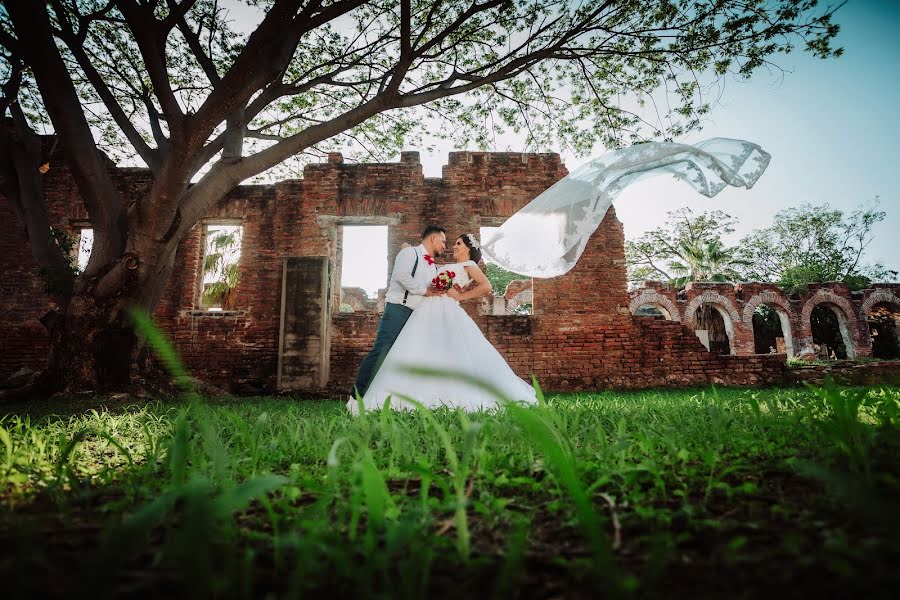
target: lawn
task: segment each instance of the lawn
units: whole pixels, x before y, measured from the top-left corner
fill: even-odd
[[[349,596],[418,597],[595,597],[599,595],[752,597],[792,590],[793,595],[885,595],[898,584],[900,471],[900,388],[715,390],[550,395],[541,407],[475,415],[447,411],[377,412],[353,419],[340,403],[282,398],[232,398],[147,403],[124,398],[85,399],[17,406],[0,420],[0,473],[2,572],[5,590],[13,596],[125,595],[316,596],[326,592]]]

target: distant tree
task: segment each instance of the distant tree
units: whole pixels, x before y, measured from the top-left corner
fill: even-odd
[[[855,290],[866,287],[871,281],[897,277],[897,272],[886,269],[879,263],[867,264],[863,260],[866,249],[873,239],[873,226],[885,218],[886,213],[877,209],[878,197],[872,203],[860,206],[849,215],[826,204],[818,205],[805,204],[782,210],[775,215],[773,226],[755,230],[740,242],[738,255],[744,265],[744,280],[773,281],[790,290],[799,290],[813,282],[842,281]]]
[[[734,218],[721,211],[704,212],[696,216],[689,207],[667,212],[668,224],[647,232],[638,239],[626,242],[626,262],[629,274],[629,281],[638,282],[648,279],[662,280],[679,288],[692,281],[738,281],[742,263],[736,256],[736,249],[727,247],[721,237],[733,232]]]
[[[715,240],[695,246],[685,246],[681,248],[685,264],[674,260],[670,264],[671,270],[678,275],[673,281],[674,286],[682,287],[691,282],[735,282],[741,279],[739,268],[744,264],[735,256],[738,249],[725,247],[721,240]]]

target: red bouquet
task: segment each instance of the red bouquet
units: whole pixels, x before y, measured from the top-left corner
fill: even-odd
[[[453,286],[453,281],[455,277],[455,272],[448,270],[440,272],[432,281],[431,284],[436,290],[443,291],[449,291]]]

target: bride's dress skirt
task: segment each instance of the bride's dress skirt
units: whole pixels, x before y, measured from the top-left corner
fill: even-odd
[[[414,409],[414,405],[401,399],[397,395],[410,397],[430,408],[443,406],[473,411],[496,408],[501,404],[494,394],[459,378],[424,376],[403,371],[403,367],[418,367],[457,371],[485,381],[500,390],[506,399],[531,404],[538,402],[533,387],[515,374],[501,355],[484,336],[478,326],[459,305],[457,301],[447,297],[426,297],[413,312],[384,361],[363,398],[366,411],[381,409],[389,395],[393,409]],[[357,400],[351,400],[346,405],[353,414],[358,413],[359,407]]]

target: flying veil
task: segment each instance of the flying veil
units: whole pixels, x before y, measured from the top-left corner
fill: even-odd
[[[614,199],[630,184],[656,175],[669,174],[690,185],[704,196],[713,197],[728,185],[750,189],[768,166],[771,156],[757,145],[747,141],[724,138],[712,138],[692,145],[669,142],[648,142],[608,152],[593,159],[553,185],[513,215],[488,239],[482,241],[481,251],[487,259],[510,271],[527,276],[545,278],[563,275],[574,267],[592,234],[596,230]]]

